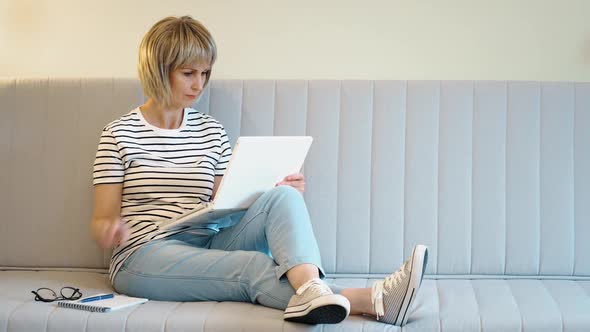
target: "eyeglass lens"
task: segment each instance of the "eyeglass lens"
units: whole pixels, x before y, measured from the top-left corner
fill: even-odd
[[[72,287],[63,287],[60,292],[61,296],[65,299],[71,300],[80,298],[82,296],[81,292],[77,289]]]
[[[56,300],[57,298],[57,294],[52,290],[48,288],[41,288],[36,291],[37,296],[41,299],[39,300]]]

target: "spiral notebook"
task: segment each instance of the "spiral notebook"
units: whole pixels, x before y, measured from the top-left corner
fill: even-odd
[[[142,298],[131,297],[123,295],[115,294],[114,297],[85,303],[81,301],[89,297],[82,298],[78,300],[72,301],[59,301],[58,306],[62,307],[89,311],[94,312],[108,312],[144,303],[148,301],[148,299]]]

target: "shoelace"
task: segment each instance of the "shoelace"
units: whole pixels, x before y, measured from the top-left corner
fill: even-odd
[[[398,271],[382,280],[375,282],[372,287],[372,298],[371,300],[375,310],[377,320],[386,313],[384,313],[383,294],[389,294],[387,290],[398,285],[406,275],[405,270],[406,270],[406,266],[409,262],[408,259]]]
[[[315,278],[308,281],[301,286],[297,289],[296,294],[299,295],[303,294],[307,289],[311,288],[311,290],[322,295],[329,295],[333,293],[331,291],[322,280],[318,278]]]

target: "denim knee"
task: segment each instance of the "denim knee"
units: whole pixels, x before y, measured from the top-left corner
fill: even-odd
[[[261,199],[266,202],[264,210],[267,212],[274,208],[281,207],[285,204],[287,205],[286,207],[298,209],[301,208],[306,210],[305,202],[301,193],[296,189],[290,186],[284,185],[274,187],[274,188],[264,193]]]
[[[273,188],[267,192],[274,196],[277,196],[282,198],[285,197],[290,197],[296,195],[295,199],[296,198],[302,199],[303,198],[301,193],[296,189],[291,186],[287,185],[281,185]]]

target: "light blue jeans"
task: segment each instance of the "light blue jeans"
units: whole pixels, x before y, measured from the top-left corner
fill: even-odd
[[[223,218],[217,222],[221,230],[210,235],[204,235],[197,229],[190,230],[166,239],[152,241],[133,253],[124,263],[114,280],[114,286],[117,291],[128,295],[166,301],[234,301],[258,303],[271,308],[285,309],[294,291],[284,274],[295,265],[307,263],[317,266],[323,278],[324,273],[316,240],[314,236],[308,212],[302,195],[290,186],[279,186],[265,193],[246,211]]]

